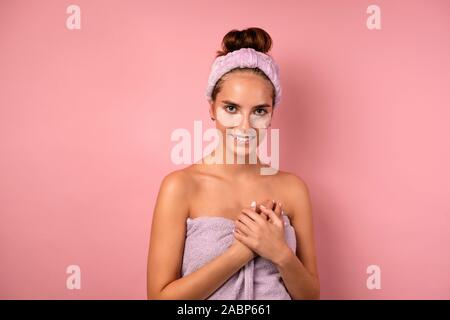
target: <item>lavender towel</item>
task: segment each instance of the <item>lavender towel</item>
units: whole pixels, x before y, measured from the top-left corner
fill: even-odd
[[[257,256],[232,276],[219,288],[206,299],[209,300],[292,300],[284,284],[276,266],[270,261],[262,257]],[[233,228],[234,230],[234,221],[230,219],[222,217],[206,216],[202,216],[194,219],[188,218],[186,222],[187,226],[182,268],[182,276],[188,275],[223,253],[234,242]],[[295,231],[291,224],[288,216],[283,213],[282,215],[285,227],[285,238],[288,245],[295,254],[296,249],[296,244]]]

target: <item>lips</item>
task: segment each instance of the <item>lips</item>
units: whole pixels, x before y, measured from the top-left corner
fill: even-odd
[[[231,136],[235,142],[239,144],[249,144],[249,142],[255,138],[255,136],[245,135],[233,134],[229,134],[230,138]]]

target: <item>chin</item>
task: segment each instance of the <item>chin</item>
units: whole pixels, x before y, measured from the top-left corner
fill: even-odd
[[[231,150],[235,156],[247,156],[251,154],[251,153],[255,153],[256,155],[256,148],[253,147],[248,145],[236,145],[235,143],[233,151]]]

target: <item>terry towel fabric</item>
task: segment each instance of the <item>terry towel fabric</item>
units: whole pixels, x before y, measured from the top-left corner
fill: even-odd
[[[262,257],[257,256],[237,272],[212,294],[206,300],[292,300],[284,284],[276,266],[270,261]],[[228,218],[211,216],[203,216],[192,219],[188,217],[186,222],[187,226],[182,268],[182,275],[183,277],[195,271],[224,252],[233,243],[234,239],[233,231],[234,227],[234,221]],[[288,216],[283,213],[282,215],[284,222],[285,238],[288,245],[295,254],[296,249],[296,242],[295,231],[291,224]]]

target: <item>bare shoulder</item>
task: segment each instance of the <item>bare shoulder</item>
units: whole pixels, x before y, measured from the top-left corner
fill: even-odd
[[[279,171],[278,175],[278,183],[280,183],[280,186],[283,191],[283,197],[285,200],[285,209],[290,218],[294,218],[300,215],[310,214],[310,208],[311,204],[310,201],[309,188],[305,180],[296,174],[284,171]]]
[[[188,216],[189,204],[189,200],[193,186],[192,174],[186,168],[173,171],[167,174],[162,180],[159,191],[155,208],[155,216],[159,217],[169,215],[173,219],[183,221]]]
[[[190,181],[190,176],[186,169],[180,169],[171,172],[166,175],[163,179],[161,183],[160,192],[167,192],[173,194],[181,195],[186,193],[189,189]]]
[[[295,193],[297,195],[300,193],[307,193],[309,192],[308,187],[306,183],[302,178],[295,174],[290,172],[280,170],[277,174],[277,183],[281,185],[282,185],[287,192],[287,194],[291,193]]]

